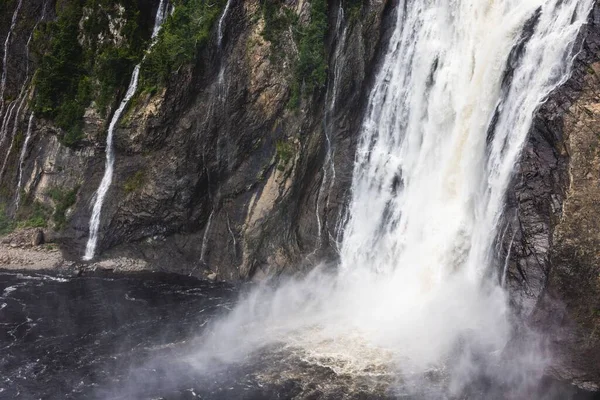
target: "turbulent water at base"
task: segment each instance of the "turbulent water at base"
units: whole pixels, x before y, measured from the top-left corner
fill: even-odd
[[[107,135],[105,171],[99,187],[95,195],[95,199],[89,225],[89,235],[83,260],[92,260],[95,254],[99,233],[101,213],[105,198],[111,185],[114,169],[115,156],[113,145],[114,131],[121,116],[137,89],[141,64],[135,65],[135,67],[125,96],[114,114],[110,122]],[[163,22],[167,13],[168,3],[163,0],[161,0],[157,9],[151,40],[151,48]]]
[[[501,222],[506,191],[536,110],[552,90],[568,78],[574,56],[576,38],[592,7],[592,0],[498,0],[408,1],[401,1],[395,11],[395,26],[369,98],[355,160],[352,194],[337,267],[313,271],[308,277],[288,280],[273,287],[262,286],[245,297],[229,316],[214,324],[191,362],[197,370],[208,372],[217,363],[234,364],[263,348],[284,348],[311,365],[319,365],[339,375],[385,382],[387,393],[429,398],[464,397],[479,381],[494,382],[497,398],[531,398],[551,357],[534,334],[521,335],[524,349],[515,350],[515,331],[505,293],[499,282],[504,260],[496,260],[494,245]]]
[[[302,276],[238,288],[196,281],[105,277],[66,278],[53,276],[0,273],[0,349],[0,397],[15,398],[140,399],[144,398],[193,399],[337,398],[359,399],[584,399],[588,394],[548,379],[544,373],[550,357],[535,334],[513,324],[500,276],[506,260],[497,260],[494,253],[507,187],[531,125],[533,114],[549,93],[569,76],[576,36],[591,10],[592,0],[402,0],[390,18],[395,25],[373,84],[357,149],[350,201],[337,265],[323,265]],[[344,40],[345,23],[339,23],[337,41]],[[327,93],[334,111],[336,94]],[[137,82],[138,66],[131,83]]]

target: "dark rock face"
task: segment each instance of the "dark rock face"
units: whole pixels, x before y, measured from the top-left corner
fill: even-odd
[[[215,25],[212,31],[215,41],[203,50],[195,64],[181,68],[157,94],[141,94],[122,118],[115,136],[116,161],[113,182],[103,206],[98,250],[101,256],[136,256],[149,262],[149,267],[194,275],[213,271],[222,279],[247,279],[257,275],[278,273],[290,266],[309,266],[316,261],[335,257],[340,221],[344,216],[354,157],[354,146],[371,80],[376,71],[378,48],[385,44],[394,13],[395,2],[371,0],[355,16],[340,17],[341,1],[329,1],[329,29],[326,40],[329,69],[327,87],[305,96],[298,109],[288,107],[298,49],[291,31],[280,38],[285,54],[274,57],[273,44],[265,40],[259,1],[234,1],[228,14],[222,46],[217,47]],[[49,121],[35,120],[31,144],[23,168],[23,188],[26,196],[52,209],[59,206],[46,194],[54,187],[77,190],[77,202],[66,211],[68,223],[57,237],[67,258],[81,260],[87,240],[92,203],[104,171],[106,119],[90,107],[85,116],[86,140],[77,149],[65,148],[57,139],[59,132]],[[285,6],[298,15],[301,22],[310,17],[310,2],[286,2]],[[3,200],[10,205],[14,194],[16,172],[2,178],[7,190]],[[14,150],[10,156],[16,165],[19,156]],[[157,0],[152,7],[139,6],[140,10],[156,9]]]
[[[584,387],[597,389],[600,382],[600,336],[596,328],[600,322],[599,313],[600,283],[599,279],[600,241],[599,184],[600,180],[599,145],[599,101],[598,95],[600,63],[600,6],[596,4],[588,20],[588,26],[580,33],[581,50],[576,57],[571,78],[553,93],[537,113],[512,186],[507,199],[507,228],[502,241],[502,253],[508,257],[507,282],[515,308],[541,332],[548,335],[555,359],[553,363],[553,373],[562,378],[571,380]]]
[[[207,267],[225,279],[247,279],[257,274],[275,274],[292,265],[310,264],[319,255],[334,254],[329,240],[342,213],[350,180],[356,132],[360,125],[361,101],[368,89],[367,79],[374,71],[375,48],[380,40],[383,3],[375,1],[367,10],[372,20],[369,26],[358,20],[345,22],[348,26],[343,59],[344,67],[338,94],[340,111],[331,116],[332,146],[335,150],[336,180],[320,195],[327,144],[324,129],[326,96],[315,96],[302,103],[299,110],[288,110],[290,65],[274,65],[271,59],[270,46],[260,35],[261,26],[251,19],[258,11],[256,2],[235,2],[230,12],[226,38],[222,49],[208,48],[203,55],[202,64],[179,74],[160,99],[149,99],[124,122],[117,136],[117,166],[114,182],[122,182],[137,171],[142,171],[148,179],[137,193],[125,193],[116,183],[104,211],[102,249],[112,249],[110,254],[140,255],[155,266],[173,271],[199,273]],[[75,211],[73,229],[85,240],[88,210],[80,209]],[[100,169],[93,167],[89,181],[99,180]],[[330,40],[330,56],[339,41]],[[281,155],[280,147],[286,148],[290,155]],[[83,194],[84,203],[91,196],[92,192]],[[333,38],[337,32],[330,31],[328,37]],[[332,2],[332,12],[338,5]],[[119,246],[123,242],[136,244]]]

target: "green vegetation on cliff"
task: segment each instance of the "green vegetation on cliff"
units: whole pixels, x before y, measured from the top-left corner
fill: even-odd
[[[79,187],[76,187],[71,190],[64,190],[57,187],[53,187],[48,192],[49,197],[53,200],[55,207],[52,217],[55,224],[55,229],[59,230],[63,229],[67,222],[66,213],[69,208],[75,204]]]
[[[136,0],[89,0],[84,2],[77,0],[63,0],[57,8],[57,20],[41,23],[35,31],[33,50],[40,59],[39,66],[35,76],[36,93],[34,107],[36,114],[54,121],[64,132],[60,139],[62,143],[68,146],[76,145],[83,136],[83,116],[86,108],[94,101],[98,110],[103,113],[115,102],[126,86],[133,67],[140,60],[143,53],[144,43],[141,30],[138,25],[139,14]]]
[[[302,97],[312,95],[316,89],[324,89],[327,76],[327,58],[325,40],[328,29],[328,0],[311,0],[310,5],[310,20],[305,24],[301,24],[296,13],[290,8],[285,6],[281,0],[261,0],[261,9],[264,26],[262,32],[263,38],[271,43],[272,48],[271,57],[273,63],[278,63],[286,54],[291,55],[294,59],[293,75],[291,85],[291,97],[289,105],[293,108],[298,106]],[[292,40],[297,43],[297,60],[295,54],[290,53],[291,47],[282,39],[290,32]]]
[[[33,202],[24,202],[19,209],[15,219],[17,222],[15,227],[22,228],[42,228],[47,227],[47,224],[51,211],[48,206],[34,200]]]
[[[14,223],[12,219],[8,216],[6,212],[6,208],[4,204],[0,204],[0,236],[5,235],[11,232],[14,228]]]
[[[295,80],[292,87],[291,105],[298,104],[301,94],[310,95],[316,90],[324,87],[327,77],[327,58],[325,46],[325,38],[327,34],[328,27],[327,12],[327,0],[313,0],[311,4],[310,23],[302,30],[299,46],[299,57],[295,73]]]
[[[222,12],[226,0],[179,0],[174,2],[175,10],[165,21],[155,44],[147,56],[142,65],[141,75],[142,83],[141,87],[145,89],[165,85],[170,75],[178,70],[184,65],[192,63],[196,60],[199,53],[209,42],[212,28]]]
[[[297,40],[299,29],[299,24],[298,15],[290,8],[282,6],[281,0],[263,0],[261,6],[262,16],[264,20],[264,26],[262,32],[263,38],[271,43],[272,49],[271,57],[273,62],[279,62],[286,51],[286,46],[282,43],[281,38],[285,36],[287,32],[291,31],[294,37],[293,39]]]

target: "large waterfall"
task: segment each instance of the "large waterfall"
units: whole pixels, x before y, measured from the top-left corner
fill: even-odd
[[[115,158],[113,143],[114,131],[121,116],[137,89],[141,64],[135,65],[135,67],[125,96],[114,114],[110,122],[107,135],[106,156],[105,171],[99,187],[95,196],[95,200],[89,225],[89,235],[84,256],[84,260],[91,260],[94,258],[99,232],[101,212],[104,201],[112,182]],[[168,4],[165,0],[161,0],[157,9],[152,35],[152,42],[150,47],[152,47],[167,13]]]
[[[276,289],[262,288],[251,292],[230,315],[215,325],[193,362],[203,368],[209,359],[236,360],[259,347],[281,343],[301,350],[303,360],[312,360],[343,372],[364,372],[391,368],[409,374],[460,364],[458,375],[477,370],[473,359],[501,357],[512,330],[506,296],[501,284],[493,247],[502,217],[506,190],[528,134],[535,111],[552,90],[568,78],[574,57],[576,38],[591,9],[593,0],[402,0],[395,10],[395,27],[371,92],[356,155],[349,218],[344,231],[340,263],[334,276],[317,270],[304,278],[281,284]]]

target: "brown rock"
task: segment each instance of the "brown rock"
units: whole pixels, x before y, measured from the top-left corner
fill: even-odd
[[[39,230],[34,231],[32,236],[32,240],[31,242],[33,246],[38,246],[44,244],[44,233],[41,229],[37,229]]]

